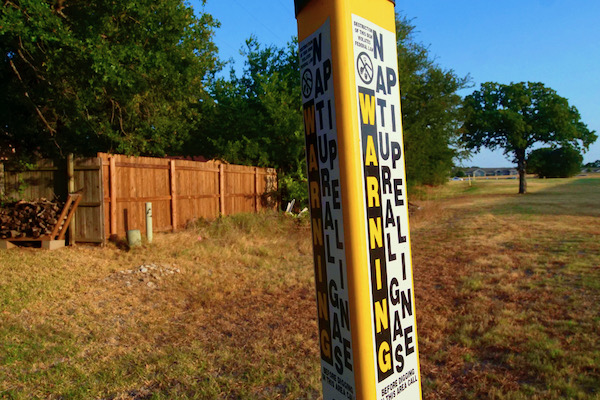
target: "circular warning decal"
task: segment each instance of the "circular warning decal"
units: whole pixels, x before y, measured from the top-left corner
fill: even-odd
[[[306,69],[302,76],[302,92],[304,97],[306,98],[310,97],[311,93],[312,93],[313,81],[312,73],[310,69]]]
[[[373,70],[373,66],[370,56],[365,52],[361,52],[357,59],[357,69],[359,73],[360,78],[365,84],[369,84],[372,82],[374,74]]]

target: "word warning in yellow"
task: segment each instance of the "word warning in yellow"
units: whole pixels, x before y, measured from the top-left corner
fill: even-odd
[[[299,47],[302,87],[303,108],[306,144],[310,206],[317,300],[319,339],[322,371],[323,393],[325,399],[355,399],[355,384],[353,371],[352,342],[345,249],[340,181],[338,134],[336,123],[333,79],[330,23],[328,19],[320,28],[300,43]]]

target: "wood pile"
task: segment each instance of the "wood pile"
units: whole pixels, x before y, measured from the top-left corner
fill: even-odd
[[[21,201],[4,204],[0,210],[0,239],[29,238],[36,239],[46,235],[50,235],[55,227],[65,204],[58,202],[53,202],[42,198],[34,201]]]

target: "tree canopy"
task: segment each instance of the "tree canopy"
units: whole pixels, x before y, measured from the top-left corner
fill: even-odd
[[[396,15],[396,24],[399,78],[401,95],[402,117],[407,176],[410,185],[435,185],[445,183],[451,172],[455,157],[459,156],[459,148],[457,144],[462,97],[456,92],[469,86],[470,76],[460,77],[451,69],[445,69],[435,63],[427,48],[415,41],[414,34],[416,28],[408,18]]]
[[[261,46],[254,37],[247,40],[242,52],[246,59],[241,77],[237,77],[233,67],[229,79],[218,78],[211,87],[212,102],[206,105],[207,122],[199,127],[197,135],[193,140],[200,139],[198,144],[201,148],[208,143],[213,156],[221,157],[238,164],[250,164],[280,168],[287,170],[297,168],[298,159],[303,157],[303,133],[300,109],[300,82],[297,49],[297,43],[291,41],[284,49],[273,46]]]
[[[526,193],[526,182],[527,152],[535,143],[550,143],[563,146],[570,146],[578,150],[585,150],[598,138],[594,131],[590,131],[582,121],[578,110],[573,106],[569,105],[568,100],[560,96],[552,89],[546,87],[543,83],[527,82],[504,84],[489,82],[482,84],[480,90],[476,90],[464,99],[464,122],[461,128],[462,141],[467,148],[479,150],[482,146],[493,150],[501,147],[505,154],[513,156],[520,176],[519,193]]]
[[[299,61],[298,56],[297,42],[292,40],[284,47],[262,45],[253,36],[246,41],[242,50],[245,60],[242,74],[238,77],[234,68],[231,69],[229,78],[216,79],[211,88],[211,100],[203,104],[203,114],[208,117],[196,130],[186,147],[186,151],[223,159],[231,163],[272,167],[279,169],[280,187],[284,199],[293,198],[302,201],[307,201],[307,194],[304,168],[304,134],[301,109]]]
[[[586,163],[584,166],[584,167],[589,168],[600,168],[600,160],[595,160],[597,161]]]
[[[198,128],[186,149],[192,153],[202,149],[214,156],[236,163],[272,166],[280,169],[284,197],[295,198],[302,201],[308,199],[305,186],[304,135],[302,122],[299,67],[296,41],[292,41],[285,47],[263,46],[250,37],[242,51],[246,58],[242,75],[238,78],[233,68],[229,78],[217,79],[211,89],[213,102],[205,104],[209,111],[204,112],[208,119]],[[459,109],[462,100],[457,91],[467,86],[470,77],[459,78],[452,70],[444,69],[435,63],[426,48],[414,40],[414,27],[409,20],[397,15],[397,44],[403,118],[403,127],[408,180],[410,184],[439,184],[445,182],[450,173],[457,151],[455,147],[460,114]]]
[[[0,100],[0,148],[33,157],[62,157],[71,152],[80,155],[92,155],[100,151],[137,155],[187,154],[221,158],[229,162],[279,168],[283,188],[290,198],[306,200],[304,149],[298,52],[296,39],[282,47],[261,45],[254,37],[249,39],[242,51],[246,59],[240,77],[232,70],[228,78],[216,78],[222,65],[212,38],[218,23],[209,14],[195,13],[185,0],[141,1],[132,2],[101,0],[92,2],[52,0],[12,0],[4,3],[0,17],[0,89],[5,95]],[[456,92],[469,84],[469,77],[460,77],[436,64],[426,47],[414,40],[415,26],[407,19],[397,14],[397,42],[407,174],[410,185],[443,183],[449,175],[458,150],[456,144],[461,98]]]
[[[205,91],[206,81],[218,65],[217,50],[212,40],[213,30],[218,24],[208,13],[195,16],[191,7],[181,0],[150,1],[144,0],[131,2],[103,0],[93,1],[15,0],[5,2],[0,17],[0,91],[5,94],[0,100],[0,146],[11,147],[20,155],[54,156],[74,152],[82,155],[105,151],[133,154],[161,155],[168,151],[179,148],[188,134],[191,121],[200,119],[198,103],[208,98]]]

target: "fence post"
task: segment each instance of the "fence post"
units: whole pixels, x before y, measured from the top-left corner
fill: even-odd
[[[224,172],[225,174],[224,168],[224,164],[219,164],[219,208],[220,214],[224,216],[225,214],[225,185]]]
[[[1,199],[4,195],[5,190],[4,175],[4,164],[2,163],[0,163],[0,197]]]
[[[259,168],[255,166],[254,171],[254,190],[255,208],[255,212],[259,212],[259,185],[258,172]]]
[[[117,235],[117,197],[116,170],[116,159],[114,155],[109,157],[109,176],[110,182],[109,186],[110,194],[110,231],[111,235]]]
[[[177,228],[177,215],[176,192],[176,175],[175,160],[169,160],[170,168],[170,184],[171,206],[171,213],[172,227],[172,231],[175,232]]]
[[[68,194],[75,193],[75,181],[74,172],[75,174],[74,165],[74,157],[73,153],[70,153],[67,158],[67,166],[68,188]],[[76,216],[74,213],[69,225],[69,234],[68,239],[69,245],[75,245],[76,229],[75,222]]]

